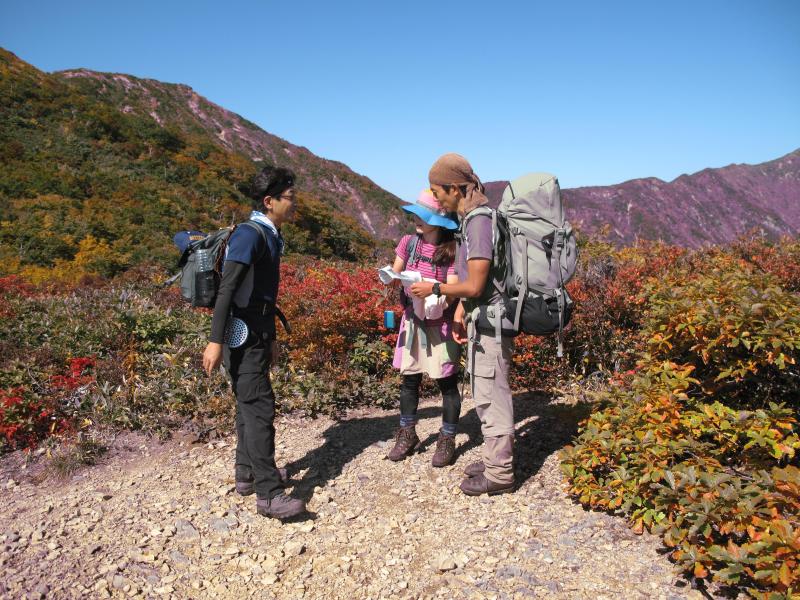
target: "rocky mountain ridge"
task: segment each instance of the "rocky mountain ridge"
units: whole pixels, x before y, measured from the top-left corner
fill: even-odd
[[[262,162],[284,165],[298,172],[298,189],[322,204],[307,203],[304,218],[320,217],[304,233],[295,235],[302,254],[324,239],[334,255],[360,255],[346,232],[361,232],[382,240],[393,240],[409,226],[402,212],[397,210],[401,200],[340,162],[328,160],[272,134],[240,116],[204,98],[187,85],[166,83],[122,74],[79,69],[47,74],[0,48],[0,98],[4,103],[0,128],[0,196],[10,199],[4,218],[10,222],[24,214],[23,204],[36,197],[39,204],[60,205],[51,194],[74,199],[83,207],[87,198],[124,198],[131,206],[135,222],[164,222],[162,212],[174,218],[177,210],[160,206],[166,196],[174,207],[190,201],[192,214],[180,219],[193,227],[209,227],[245,204],[233,185]],[[800,149],[783,157],[757,165],[740,164],[683,175],[668,183],[656,178],[635,179],[614,185],[564,189],[570,220],[585,233],[599,233],[621,246],[643,238],[690,246],[724,243],[755,229],[772,238],[800,233],[800,153]],[[76,252],[75,244],[86,234],[81,227],[69,225],[58,238],[60,246],[47,254],[69,258]],[[89,228],[93,237],[114,242],[115,227],[100,223]],[[507,182],[487,182],[487,194],[497,202]],[[21,263],[45,264],[49,260],[24,255]],[[78,222],[100,219],[91,211]],[[35,218],[27,229],[41,228]],[[136,194],[130,187],[133,182],[140,184]]]
[[[114,276],[132,267],[147,264],[173,270],[176,257],[171,235],[183,229],[213,230],[245,219],[251,210],[246,184],[261,165],[267,163],[292,168],[297,174],[298,218],[284,228],[288,253],[354,261],[377,253],[406,226],[399,199],[339,162],[325,160],[264,130],[199,95],[188,86],[141,79],[129,75],[81,70],[47,74],[0,47],[0,266],[0,273],[19,274],[36,282],[56,276],[78,281],[84,275]]]
[[[754,231],[774,239],[784,235],[800,235],[800,149],[774,160],[755,165],[735,164],[720,168],[708,168],[693,174],[684,174],[669,182],[653,177],[636,179],[609,186],[597,186],[563,189],[563,195],[570,221],[586,233],[603,232],[609,240],[619,245],[629,245],[638,239],[658,240],[689,247],[725,243]],[[493,205],[497,206],[508,181],[486,182],[486,191]]]

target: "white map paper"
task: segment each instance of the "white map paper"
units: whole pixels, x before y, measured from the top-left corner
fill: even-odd
[[[398,273],[392,270],[391,266],[388,265],[378,270],[379,277],[382,283],[388,285],[392,280],[397,279],[401,281],[406,291],[406,294],[412,299],[414,313],[421,319],[437,319],[441,318],[447,305],[445,296],[438,297],[432,294],[424,299],[421,299],[411,295],[409,289],[412,284],[421,281],[436,281],[432,279],[423,278],[418,271],[405,271]]]
[[[405,285],[409,285],[423,280],[420,273],[416,271],[405,271],[398,273],[392,270],[391,266],[388,265],[378,270],[378,274],[380,279],[383,284],[387,285],[394,279],[398,279]]]

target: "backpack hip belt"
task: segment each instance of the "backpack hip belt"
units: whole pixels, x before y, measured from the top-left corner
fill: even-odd
[[[277,316],[287,334],[291,334],[291,328],[285,315],[274,303],[254,303],[249,305],[245,308],[241,308],[234,306],[231,311],[231,315],[243,319],[246,323],[248,318],[259,317]]]
[[[466,313],[465,317],[467,332],[468,344],[468,348],[470,351],[468,363],[468,371],[470,378],[470,391],[473,399],[474,399],[475,377],[475,362],[477,330],[475,324],[475,320],[472,313]]]

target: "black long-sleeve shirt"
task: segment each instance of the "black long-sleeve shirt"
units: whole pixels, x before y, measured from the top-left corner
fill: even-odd
[[[237,290],[241,285],[247,275],[250,265],[232,261],[226,261],[224,264],[222,280],[221,280],[215,304],[211,326],[211,332],[209,338],[209,342],[223,343],[224,333],[229,315],[230,315],[233,298]]]

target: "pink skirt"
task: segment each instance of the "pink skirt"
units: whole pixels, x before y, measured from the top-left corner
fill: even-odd
[[[412,324],[403,313],[394,355],[393,366],[405,375],[424,373],[434,380],[448,377],[458,372],[460,363],[461,346],[452,337],[452,320],[446,319],[440,319],[436,321],[426,321],[424,326]],[[414,336],[408,345],[409,332]],[[420,336],[420,331],[424,327],[424,334]]]

